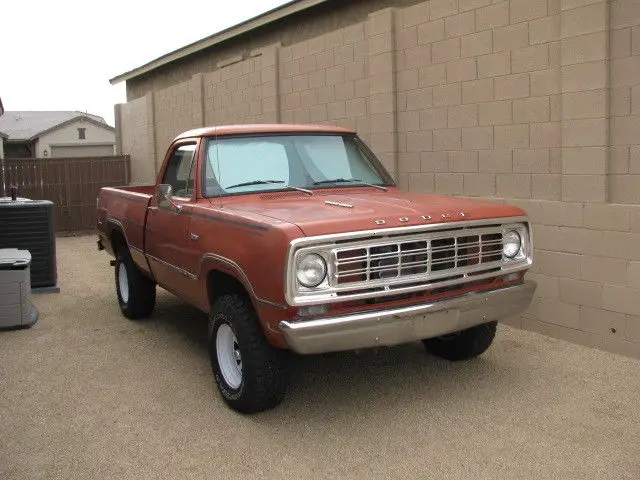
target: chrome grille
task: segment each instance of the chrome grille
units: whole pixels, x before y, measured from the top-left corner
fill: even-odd
[[[356,246],[347,246],[335,248],[332,252],[333,270],[330,283],[335,287],[350,286],[360,283],[368,285],[372,283],[393,283],[426,279],[433,282],[438,279],[447,280],[455,276],[480,274],[497,269],[502,265],[502,229],[498,227],[430,233],[404,238],[368,241]]]

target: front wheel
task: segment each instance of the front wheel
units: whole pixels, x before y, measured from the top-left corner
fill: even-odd
[[[271,346],[265,338],[255,313],[248,299],[237,294],[231,294],[220,297],[213,306],[210,321],[210,334],[209,347],[211,364],[217,386],[223,399],[231,408],[242,413],[252,413],[266,410],[274,407],[282,401],[286,392],[287,381],[285,352]]]
[[[125,250],[118,253],[115,266],[115,279],[116,291],[120,308],[124,316],[130,319],[139,319],[147,317],[152,313],[155,305],[156,295],[156,284],[150,279],[143,275],[135,264],[129,252]]]
[[[484,353],[491,345],[495,337],[497,322],[492,322],[483,324],[458,332],[439,337],[422,340],[425,347],[432,354],[451,361],[459,361],[472,359]]]

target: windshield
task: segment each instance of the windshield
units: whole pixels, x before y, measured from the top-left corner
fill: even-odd
[[[352,135],[286,135],[209,138],[206,151],[204,196],[216,196],[269,191],[287,190],[293,187],[312,190],[322,188],[375,185],[393,185],[392,181],[380,163],[360,140]]]

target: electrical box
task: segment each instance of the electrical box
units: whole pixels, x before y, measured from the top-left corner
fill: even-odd
[[[32,304],[30,300],[31,287],[30,274],[31,254],[28,250],[8,249],[0,249],[0,328],[21,327],[30,327],[37,321],[39,314],[38,310]]]

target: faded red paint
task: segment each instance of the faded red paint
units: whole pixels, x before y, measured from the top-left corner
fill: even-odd
[[[209,273],[215,270],[234,276],[250,292],[266,336],[273,345],[287,348],[277,325],[280,321],[297,317],[298,308],[287,305],[284,293],[285,266],[287,249],[291,241],[299,237],[460,221],[526,216],[525,212],[517,207],[498,203],[442,196],[407,193],[391,186],[387,192],[367,187],[352,187],[317,189],[312,197],[300,192],[270,192],[204,199],[201,190],[201,166],[204,161],[204,148],[197,148],[194,196],[188,200],[175,200],[184,208],[181,214],[157,208],[155,186],[104,188],[100,191],[97,216],[99,237],[103,245],[113,254],[112,236],[119,230],[124,235],[137,265],[160,285],[205,312],[210,312],[209,289],[216,287],[207,283]],[[312,133],[353,134],[351,130],[335,127],[292,125],[242,125],[199,129],[179,135],[169,149],[158,178],[163,178],[164,168],[174,148],[186,142],[204,143],[201,138],[219,135],[239,135],[269,133]],[[435,296],[422,294],[404,300],[368,305],[361,303],[337,303],[331,306],[330,314],[337,315],[352,311],[402,305],[434,300]],[[464,290],[492,289],[503,285],[499,279]],[[354,208],[327,205],[326,201],[353,204]],[[445,294],[450,296],[464,293],[462,289]],[[385,220],[384,225],[376,225],[375,220]]]
[[[354,131],[340,127],[313,125],[289,124],[246,124],[242,125],[233,125],[209,127],[187,131],[178,136],[175,141],[188,138],[211,137],[233,135],[243,135],[271,133],[319,133],[342,134],[354,134]]]

